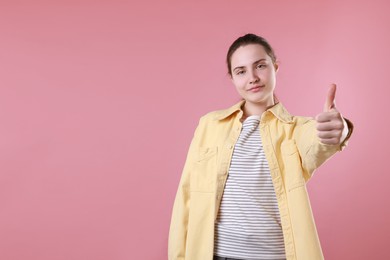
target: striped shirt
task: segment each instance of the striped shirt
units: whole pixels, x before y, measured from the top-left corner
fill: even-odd
[[[214,254],[218,256],[242,259],[260,260],[271,259],[285,259],[285,250],[278,205],[268,164],[263,149],[260,135],[259,126],[260,116],[254,115],[248,117],[243,123],[241,133],[235,145],[227,179],[215,227]]]

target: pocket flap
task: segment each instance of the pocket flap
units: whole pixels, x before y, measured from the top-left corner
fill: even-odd
[[[298,152],[298,150],[296,144],[294,140],[290,140],[283,142],[281,145],[281,152],[286,155],[290,155]]]
[[[205,160],[211,157],[212,157],[217,154],[217,147],[199,147],[198,157],[197,161],[199,162],[200,161]]]

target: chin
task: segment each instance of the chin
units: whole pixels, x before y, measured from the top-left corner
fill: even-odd
[[[248,101],[254,103],[262,103],[266,101],[263,97],[249,97],[245,99]]]
[[[259,97],[255,98],[253,97],[251,98],[245,98],[246,101],[256,104],[273,104],[274,102],[273,103],[272,99],[265,97]]]

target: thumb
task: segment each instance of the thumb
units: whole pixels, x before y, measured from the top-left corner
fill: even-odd
[[[335,102],[336,88],[336,84],[331,84],[331,85],[328,91],[326,101],[324,107],[324,112],[327,112],[334,108],[335,108]]]

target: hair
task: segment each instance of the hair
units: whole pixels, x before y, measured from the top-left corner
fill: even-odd
[[[275,64],[276,62],[276,56],[273,49],[266,39],[260,36],[253,34],[250,33],[240,37],[233,42],[228,51],[226,60],[228,68],[228,73],[231,77],[232,76],[231,65],[231,58],[233,54],[239,47],[244,46],[251,44],[258,44],[264,47],[264,48],[266,52],[271,58],[273,63]]]

